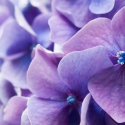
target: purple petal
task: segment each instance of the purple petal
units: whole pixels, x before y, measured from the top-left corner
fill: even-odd
[[[95,100],[100,106],[103,110],[107,112],[115,121],[119,123],[124,122],[125,122],[125,102],[124,89],[125,85],[124,70],[124,64],[123,66],[119,65],[116,65],[101,71],[100,72],[93,76],[88,85],[90,92]]]
[[[32,26],[34,31],[36,32],[37,36],[37,43],[42,45],[43,47],[47,48],[51,43],[50,39],[49,41],[50,29],[48,23],[48,21],[51,16],[50,14],[46,15],[48,14],[45,15],[41,14],[35,18]]]
[[[72,37],[78,30],[78,28],[77,28],[65,18],[62,16],[54,16],[50,18],[49,23],[51,30],[51,34],[50,39],[54,42],[59,43],[57,44],[62,44],[64,43]]]
[[[3,120],[4,112],[4,106],[1,106],[0,104],[0,125],[11,125],[11,124]]]
[[[117,52],[120,50],[119,45],[116,44],[116,42],[113,37],[115,37],[112,34],[111,22],[112,21],[106,18],[99,18],[94,20],[93,20],[90,22],[84,27],[73,36],[68,42],[64,44],[63,49],[65,53],[67,53],[73,51],[83,50],[89,48],[100,45],[104,46],[108,52],[116,55],[116,51]]]
[[[123,16],[125,11],[125,7],[124,7],[118,11],[114,16],[112,20],[112,26],[114,33],[115,31],[115,35],[118,34],[116,35],[121,35],[125,36],[125,31],[124,26],[125,28],[124,23],[124,21],[125,17]]]
[[[64,125],[68,125],[68,112],[67,103],[65,102],[59,102],[47,100],[43,100],[39,98],[33,97],[29,99],[28,104],[28,112],[29,118],[31,122],[31,124],[36,125],[40,125],[42,123],[44,125],[58,125],[60,124]]]
[[[67,96],[65,94],[67,88],[64,89],[64,86],[61,81],[59,77],[58,76],[57,71],[58,61],[61,59],[62,55],[60,54],[56,54],[51,52],[44,49],[39,45],[38,44],[35,50],[35,56],[28,70],[27,75],[27,80],[29,87],[32,92],[40,97],[45,98],[51,98],[51,99],[63,97]]]
[[[77,27],[81,28],[82,27],[89,21],[94,18],[95,18],[95,14],[94,16],[89,10],[89,8],[90,0],[76,0],[78,1],[74,0],[56,0],[52,2],[54,2],[54,4],[51,4],[55,6],[52,8],[56,7],[56,11],[57,10],[62,14],[68,19]]]
[[[103,69],[104,69],[113,65],[110,60],[106,52],[102,46],[97,46],[99,47],[93,47],[93,48],[82,51],[77,52],[73,52],[64,57],[60,62],[58,67],[58,71],[59,75],[62,80],[71,90],[73,92],[79,96],[81,100],[82,98],[83,100],[83,96],[84,98],[88,92],[87,85],[88,81],[92,75]],[[104,65],[101,65],[102,64]]]
[[[96,14],[104,14],[109,12],[113,9],[115,2],[115,0],[91,0],[91,4],[90,4],[89,8],[91,11],[92,12]]]
[[[28,117],[28,109],[26,108],[22,114],[21,119],[21,125],[31,125],[30,121]]]
[[[0,5],[0,9],[1,7],[0,12],[0,26],[10,15],[10,13],[7,7]]]
[[[84,99],[83,103],[82,103],[81,116],[81,120],[80,125],[86,125],[86,118],[87,112],[89,105],[89,104],[91,97],[90,92],[89,95],[88,93]]]
[[[4,116],[4,120],[8,122],[13,125],[20,125],[22,112],[24,111],[26,107],[27,99],[23,97],[19,97],[15,96],[16,97],[11,98],[8,103],[5,109],[4,108],[5,113]]]
[[[31,58],[29,53],[17,59],[13,60],[9,60],[5,61],[3,65],[2,66],[2,70],[1,68],[2,73],[6,79],[10,81],[14,86],[24,88],[24,89],[27,88],[26,75],[26,73],[28,69],[29,65],[31,61]]]
[[[4,27],[1,39],[0,40],[1,41],[0,44],[0,56],[4,57],[9,56],[11,56],[15,54],[15,55],[21,53],[26,53],[24,52],[29,51],[31,44],[32,44],[31,35],[17,24],[17,23],[14,19],[10,18],[11,19],[8,19],[6,23],[5,22]]]
[[[16,95],[16,93],[14,89],[14,88],[10,82],[6,80],[1,76],[0,77],[0,99],[4,105],[7,104],[8,101],[11,97]]]

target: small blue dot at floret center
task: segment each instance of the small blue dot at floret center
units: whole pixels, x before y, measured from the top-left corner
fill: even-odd
[[[67,103],[71,105],[75,103],[76,102],[76,98],[73,96],[71,95],[67,97]]]
[[[123,65],[125,62],[125,51],[121,51],[117,52],[118,61],[117,59],[118,64],[119,64]]]

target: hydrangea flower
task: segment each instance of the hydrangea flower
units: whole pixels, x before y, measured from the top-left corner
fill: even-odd
[[[51,15],[43,15],[43,14],[36,17],[33,23],[33,27],[35,33],[36,31],[36,38],[20,26],[18,24],[15,19],[10,18],[5,22],[2,35],[0,39],[0,57],[4,59],[6,59],[3,65],[2,66],[2,72],[5,76],[5,78],[12,82],[13,85],[26,89],[27,88],[26,79],[26,73],[29,65],[31,61],[31,53],[34,46],[38,43],[47,48],[48,46],[48,49],[51,45],[51,41],[48,38],[50,30],[48,25],[47,22]],[[52,48],[53,47],[49,48],[52,49]],[[12,32],[14,33],[11,33]]]
[[[28,112],[28,116],[32,124],[38,125],[42,123],[48,125],[53,124],[57,125],[61,123],[66,125],[71,124],[70,121],[71,123],[73,119],[72,117],[71,122],[68,118],[73,115],[74,115],[74,108],[76,114],[75,118],[76,124],[76,125],[79,124],[79,116],[77,112],[79,112],[80,114],[81,104],[84,98],[88,92],[87,85],[88,81],[93,74],[112,65],[112,64],[105,51],[101,46],[89,49],[84,51],[74,52],[69,54],[62,58],[60,54],[49,52],[46,50],[40,47],[38,44],[35,51],[35,55],[31,63],[27,73],[27,80],[29,87],[29,88],[34,94],[34,96],[29,99],[27,106]],[[100,63],[104,63],[101,66]]]
[[[117,11],[122,7],[125,6],[125,1],[123,0],[102,0],[79,0],[75,1],[67,0],[53,0],[52,5],[54,15],[50,18],[49,23],[51,30],[51,35],[50,37],[52,41],[58,44],[62,44],[61,45],[68,41],[68,40],[78,32],[78,30],[84,26],[90,21],[98,17],[104,17],[112,19],[112,18]],[[91,5],[94,6],[95,6],[95,10],[97,9],[98,14],[96,13],[92,13],[89,8]],[[113,5],[112,6],[112,11],[110,10],[107,14],[107,11],[111,8],[107,6]],[[105,13],[103,14],[98,9],[106,10],[105,11]],[[106,6],[108,9],[105,8]]]
[[[106,50],[114,64],[111,67],[100,72],[92,78],[89,84],[89,88],[90,92],[95,100],[101,107],[104,110],[117,122],[125,122],[125,113],[124,108],[125,104],[124,89],[125,84],[124,80],[125,67],[124,63],[125,63],[124,57],[125,51],[125,30],[124,19],[125,7],[124,7],[112,18],[114,19],[110,20],[106,18],[102,18],[96,19],[87,24],[84,28],[80,30],[77,34],[64,45],[63,50],[67,53],[76,50],[82,50],[91,47],[100,45],[104,46]],[[70,45],[70,48],[67,47]]]

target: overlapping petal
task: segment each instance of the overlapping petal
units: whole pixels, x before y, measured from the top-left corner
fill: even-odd
[[[48,100],[44,100],[36,97],[33,97],[29,99],[28,104],[28,115],[31,122],[31,124],[36,125],[40,125],[41,123],[45,125],[60,125],[58,124],[68,125],[68,110],[69,112],[67,105],[67,103],[65,102],[52,101]]]
[[[31,125],[31,124],[28,117],[28,109],[26,108],[22,114],[21,119],[21,125]]]
[[[51,42],[49,38],[50,34],[50,28],[48,24],[48,21],[51,16],[51,14],[41,14],[39,15],[34,19],[32,27],[33,27],[33,29],[37,35],[37,42],[36,40],[37,43],[42,45],[42,46],[46,48],[50,46]]]
[[[66,96],[65,92],[67,91],[67,87],[65,87],[62,83],[62,82],[59,77],[57,71],[57,67],[59,62],[62,57],[62,54],[55,54],[42,48],[40,45],[37,45],[35,53],[35,56],[32,62],[31,63],[27,73],[27,80],[29,87],[32,92],[40,97],[44,98],[55,99],[59,99],[61,97],[65,98],[64,97]]]
[[[23,97],[19,97],[15,96],[16,97],[11,98],[8,103],[4,111],[4,120],[8,122],[13,125],[20,125],[21,121],[21,117],[22,113],[25,109],[26,107],[27,99]]]
[[[49,19],[49,23],[51,30],[51,34],[50,39],[54,42],[59,44],[63,44],[64,43],[76,33],[79,29],[75,27],[72,23],[67,20],[67,19],[60,15],[61,16],[54,15],[56,16],[54,16]]]
[[[80,97],[82,100],[84,96],[85,97],[88,92],[87,85],[88,81],[91,77],[94,74],[101,70],[111,66],[113,65],[110,60],[106,52],[102,46],[97,46],[99,47],[93,47],[93,48],[82,51],[77,52],[73,52],[64,57],[60,62],[58,68],[58,72],[60,77],[64,83],[65,84],[70,88],[72,92],[77,93],[77,96],[81,96]]]
[[[6,79],[10,81],[14,86],[19,87],[26,89],[27,88],[26,75],[29,65],[31,61],[30,53],[28,53],[23,56],[14,60],[6,60],[2,66],[2,69],[1,70],[3,75],[4,75]]]
[[[64,44],[63,49],[65,53],[72,52],[70,51],[82,50],[96,46],[101,45],[105,47],[108,52],[116,55],[116,52],[120,50],[119,46],[115,44],[115,38],[114,40],[111,24],[111,20],[110,20],[106,18],[100,18],[93,20],[90,22],[73,36],[68,42]]]
[[[56,7],[56,10],[63,14],[66,18],[67,18],[76,26],[80,28],[84,26],[87,22],[96,17],[96,16],[89,11],[89,7],[91,0],[76,0],[78,1],[74,0],[70,1],[71,0],[55,0],[51,2],[54,2],[54,7]]]
[[[95,75],[92,78],[89,83],[89,90],[91,93],[96,102],[117,122],[119,123],[124,122],[125,122],[125,109],[124,111],[125,103],[124,89],[125,87],[125,73],[124,66],[116,65],[115,66],[108,68],[99,72]]]
[[[8,101],[11,97],[16,95],[16,93],[14,89],[14,88],[11,83],[2,77],[2,75],[0,75],[0,99],[3,104],[6,105]]]
[[[11,18],[7,20],[6,24],[4,24],[4,26],[2,34],[0,41],[0,56],[5,58],[5,57],[14,55],[15,53],[15,55],[21,53],[25,53],[27,49],[27,51],[29,51],[31,43],[32,43],[31,36],[29,33],[19,26],[15,20]]]

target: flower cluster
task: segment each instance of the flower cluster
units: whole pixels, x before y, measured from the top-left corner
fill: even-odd
[[[125,0],[0,0],[0,125],[125,125],[125,15]]]

